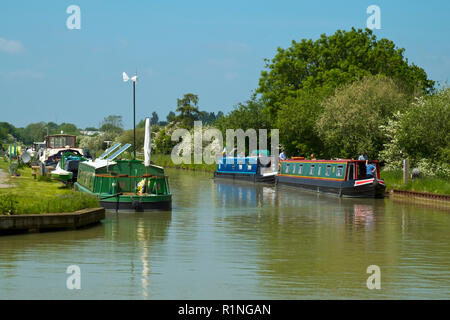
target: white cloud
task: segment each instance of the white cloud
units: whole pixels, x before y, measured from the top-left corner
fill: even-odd
[[[14,40],[10,40],[3,38],[0,37],[0,51],[3,52],[12,54],[19,53],[20,53],[24,51],[24,48],[21,42],[19,41]]]
[[[0,78],[9,79],[41,79],[45,78],[46,75],[44,73],[30,69],[21,69],[19,70],[12,71],[6,72],[0,72]]]
[[[224,78],[227,80],[233,80],[237,78],[239,76],[238,73],[234,72],[227,72],[224,74]]]

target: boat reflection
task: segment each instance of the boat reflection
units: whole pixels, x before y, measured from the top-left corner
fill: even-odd
[[[275,188],[273,186],[243,182],[239,181],[232,182],[220,180],[216,180],[214,181],[216,188],[216,199],[218,207],[262,207],[263,205],[267,205],[271,206],[275,204],[276,198]]]
[[[168,231],[172,218],[172,211],[154,211],[150,213],[125,212],[117,213],[107,213],[108,223],[105,223],[105,239],[114,241],[127,246],[130,250],[130,264],[132,279],[138,281],[135,277],[138,273],[141,289],[141,296],[145,299],[149,298],[150,294],[151,282],[150,278],[151,274],[151,265],[153,250],[156,253],[161,250],[161,244],[166,240]],[[139,261],[138,266],[135,266],[136,261]]]

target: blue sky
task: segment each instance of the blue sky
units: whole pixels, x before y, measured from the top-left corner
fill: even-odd
[[[104,117],[111,114],[122,115],[126,129],[132,127],[132,84],[122,82],[121,74],[125,70],[130,76],[137,70],[139,77],[136,95],[136,121],[157,111],[162,121],[170,110],[175,110],[177,98],[188,92],[199,94],[199,105],[202,110],[228,112],[238,103],[247,100],[257,86],[260,73],[264,67],[264,58],[272,58],[278,47],[288,48],[292,40],[307,38],[317,39],[321,33],[332,34],[338,29],[365,28],[368,15],[365,9],[371,4],[379,5],[381,11],[381,30],[375,30],[376,36],[391,39],[400,47],[405,48],[407,58],[424,69],[432,80],[444,82],[450,79],[450,2],[437,0],[423,1],[312,1],[290,0],[268,1],[263,0],[219,1],[187,0],[109,1],[104,0],[40,1],[28,1],[17,0],[0,2],[0,121],[6,121],[18,126],[40,121],[69,122],[81,127],[98,126]],[[68,30],[66,8],[71,5],[78,5],[81,10],[81,30]]]

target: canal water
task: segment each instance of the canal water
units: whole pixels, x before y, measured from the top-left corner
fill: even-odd
[[[388,199],[341,199],[334,196],[299,190],[289,187],[213,181],[210,174],[177,170],[168,170],[173,196],[173,210],[144,213],[108,213],[105,221],[101,224],[81,230],[4,236],[0,237],[0,299],[450,299],[450,213],[436,209],[395,202]],[[66,271],[71,264],[80,267],[81,290],[68,290],[66,284],[69,275]],[[380,267],[381,289],[368,290],[367,280],[372,274],[366,270],[371,264]]]

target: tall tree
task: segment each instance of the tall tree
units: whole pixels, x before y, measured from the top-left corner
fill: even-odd
[[[106,117],[105,117],[103,121],[101,122],[99,130],[105,132],[111,132],[115,134],[121,134],[123,131],[123,123],[122,116],[116,115],[110,115]]]
[[[323,102],[324,109],[316,123],[318,132],[324,143],[329,156],[355,158],[364,150],[371,159],[378,158],[379,153],[388,141],[382,127],[387,125],[390,118],[398,111],[404,110],[410,99],[398,85],[391,79],[381,75],[368,76],[359,81],[336,90],[335,94]]]
[[[179,114],[176,119],[180,123],[182,127],[188,128],[192,128],[194,124],[194,121],[199,120],[203,113],[198,109],[198,96],[191,93],[183,95],[185,96],[181,99],[177,99],[177,107],[176,111],[180,113]]]
[[[262,71],[257,92],[261,94],[271,116],[275,119],[284,99],[288,97],[295,97],[298,90],[305,89],[309,90],[321,87],[333,89],[361,78],[367,75],[383,74],[393,79],[400,84],[410,93],[422,90],[428,92],[434,90],[434,81],[428,79],[424,70],[413,64],[409,64],[404,55],[404,49],[397,48],[393,42],[387,39],[378,40],[369,28],[364,31],[352,28],[349,32],[339,30],[334,34],[330,36],[322,34],[318,40],[303,39],[299,42],[292,41],[292,46],[286,49],[278,48],[278,52],[272,60],[266,59],[266,70]]]
[[[150,121],[151,125],[157,125],[159,121],[159,118],[157,112],[152,112],[152,115]]]
[[[166,118],[167,122],[169,123],[176,120],[176,114],[172,111],[170,111]]]

